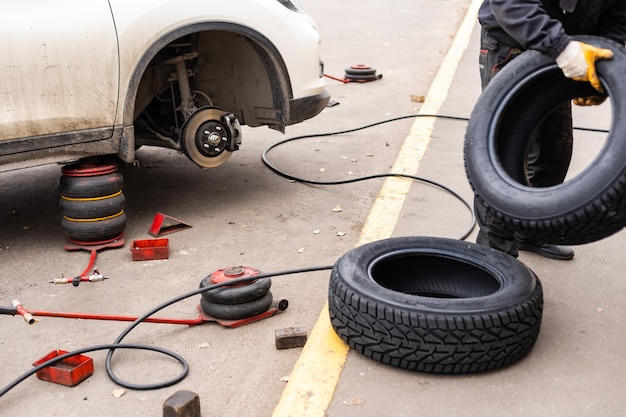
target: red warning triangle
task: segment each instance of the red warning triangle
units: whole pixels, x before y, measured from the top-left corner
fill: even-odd
[[[152,224],[149,230],[149,234],[156,237],[193,227],[188,224],[178,219],[169,216],[159,212],[157,212],[155,216]]]

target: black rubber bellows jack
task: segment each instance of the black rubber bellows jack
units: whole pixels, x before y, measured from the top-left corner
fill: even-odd
[[[268,277],[261,279],[252,279],[247,282],[236,285],[225,285],[203,292],[200,304],[202,311],[208,315],[217,319],[230,320],[237,320],[251,317],[265,312],[272,305],[273,297],[270,291],[271,281]],[[253,268],[237,266],[218,270],[202,280],[200,284],[201,288],[235,279],[246,277],[252,277],[258,275],[259,271]]]
[[[122,191],[123,187],[123,177],[118,171],[117,164],[113,163],[105,164],[92,164],[79,163],[63,166],[59,186],[61,194],[60,207],[63,215],[62,227],[69,241],[76,243],[89,244],[100,244],[115,240],[122,236],[126,226],[125,197]]]

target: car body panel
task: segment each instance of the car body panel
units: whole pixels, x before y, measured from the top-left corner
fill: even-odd
[[[194,56],[184,64],[197,106],[215,106],[233,115],[240,123],[255,127],[264,125],[283,132],[285,127],[317,115],[329,100],[323,76],[323,64],[320,58],[320,38],[314,23],[308,15],[288,9],[277,0],[94,0],[87,2],[60,0],[49,3],[32,0],[18,5],[3,6],[0,22],[5,41],[0,47],[0,56],[11,57],[0,65],[0,171],[53,162],[68,162],[87,157],[115,154],[124,161],[133,162],[135,148],[145,145],[160,146],[181,150],[179,132],[187,117],[180,109],[179,74],[173,61],[182,56]]]
[[[195,26],[195,30],[223,30],[228,25],[234,32],[237,28],[248,36],[261,38],[278,53],[282,56],[286,71],[291,78],[290,99],[296,99],[321,93],[325,87],[324,79],[319,75],[319,36],[313,22],[308,15],[291,12],[274,0],[233,0],[225,1],[209,0],[200,2],[196,0],[181,1],[171,0],[150,1],[142,0],[130,2],[122,0],[111,0],[111,5],[114,15],[120,41],[121,71],[121,85],[132,85],[132,78],[145,60],[153,57],[171,33],[176,33],[178,37],[187,29]],[[317,43],[300,41],[315,38]],[[146,55],[143,51],[152,51],[152,55]],[[238,54],[234,49],[231,54]],[[219,54],[214,59],[220,60]],[[194,10],[190,16],[189,10]]]
[[[52,2],[30,1],[4,3],[0,15],[0,31],[3,40],[0,44],[0,78],[0,140],[47,135],[54,133],[99,128],[99,138],[111,137],[116,113],[119,71],[117,44],[114,23],[107,1],[56,0]]]

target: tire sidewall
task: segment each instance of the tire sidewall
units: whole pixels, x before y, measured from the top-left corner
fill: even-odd
[[[464,150],[467,175],[477,195],[489,206],[498,212],[515,219],[534,220],[554,219],[584,208],[609,188],[626,171],[626,139],[626,123],[613,122],[604,148],[590,167],[571,180],[553,187],[533,188],[519,183],[506,174],[496,154],[493,135],[497,124],[499,111],[506,106],[513,90],[523,88],[524,82],[539,71],[561,71],[551,59],[535,51],[527,51],[505,67],[489,84],[474,107],[467,130]],[[623,75],[623,69],[626,65],[626,50],[614,42],[603,38],[579,35],[575,38],[598,47],[611,49],[614,53],[614,59],[607,61],[599,61],[597,65],[598,73],[610,96],[614,114],[622,114],[626,109],[626,79]]]
[[[444,314],[485,313],[502,310],[525,301],[533,292],[537,283],[535,274],[518,260],[502,252],[476,244],[451,239],[427,237],[405,237],[381,240],[355,248],[341,257],[335,264],[331,276],[333,280],[340,280],[356,293],[380,306],[406,310],[427,314],[433,313]],[[469,268],[477,268],[486,272],[499,282],[500,288],[493,293],[482,297],[446,299],[413,295],[395,291],[381,286],[373,279],[370,273],[372,265],[390,257],[406,254],[416,254],[446,258],[464,264]]]

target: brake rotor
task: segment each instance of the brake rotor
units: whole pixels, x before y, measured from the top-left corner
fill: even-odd
[[[180,144],[183,151],[188,158],[198,165],[204,168],[213,168],[221,165],[229,159],[233,151],[237,149],[240,141],[240,134],[239,123],[233,115],[213,107],[206,107],[198,110],[187,119],[181,131]]]

